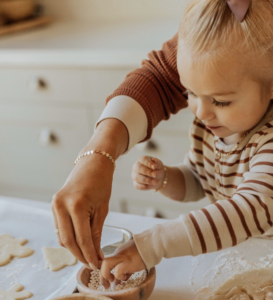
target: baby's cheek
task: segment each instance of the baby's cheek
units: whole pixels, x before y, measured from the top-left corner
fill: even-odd
[[[191,111],[195,116],[196,114],[197,106],[194,100],[192,100],[188,99],[188,105]]]

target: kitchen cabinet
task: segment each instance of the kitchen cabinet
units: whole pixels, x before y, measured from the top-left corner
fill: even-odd
[[[3,195],[51,202],[52,195],[60,189],[72,169],[74,161],[82,147],[87,143],[93,132],[95,123],[104,108],[106,98],[124,79],[129,72],[140,66],[142,60],[153,47],[151,40],[144,45],[136,40],[124,49],[111,49],[111,45],[103,48],[103,38],[99,39],[103,50],[98,52],[92,41],[98,41],[97,30],[89,30],[86,24],[76,24],[73,32],[73,24],[56,23],[49,27],[4,38],[0,42],[0,171],[0,193]],[[166,199],[158,193],[138,191],[134,189],[131,178],[132,165],[141,155],[151,155],[159,158],[167,165],[181,162],[189,147],[188,130],[193,118],[190,110],[186,109],[173,116],[167,121],[162,121],[155,129],[152,139],[148,142],[137,145],[127,154],[118,159],[114,179],[110,210],[171,218],[202,205],[202,203],[182,204]],[[163,42],[174,35],[177,29],[177,23],[170,22],[162,32],[162,43],[156,42],[153,46],[159,48]],[[111,28],[111,32],[115,32],[115,26],[125,28],[123,32],[124,40],[136,25],[123,25],[115,23]],[[158,31],[158,27],[162,26],[159,22],[157,26],[146,27],[152,37]],[[69,35],[69,33],[81,32],[80,36]],[[106,29],[104,38],[105,42],[109,33]],[[77,41],[77,47],[73,44]]]

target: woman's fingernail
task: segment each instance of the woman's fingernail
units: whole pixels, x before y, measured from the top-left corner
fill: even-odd
[[[99,268],[95,267],[92,263],[89,263],[89,265],[92,269],[93,270],[95,271]]]

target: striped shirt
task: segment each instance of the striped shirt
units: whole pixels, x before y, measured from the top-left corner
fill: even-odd
[[[209,130],[196,117],[190,129],[191,148],[185,159],[184,164],[180,168],[184,175],[186,186],[186,196],[183,202],[198,200],[205,196],[210,200],[211,204],[201,209],[179,217],[179,218],[154,227],[142,233],[135,235],[136,245],[147,267],[153,266],[159,263],[163,257],[171,257],[189,255],[196,255],[216,251],[237,245],[250,237],[262,235],[273,225],[273,107],[272,103],[264,117],[259,123],[239,144],[237,148],[232,154],[225,156],[216,155],[215,147],[223,154],[230,152],[234,146],[225,144]]]

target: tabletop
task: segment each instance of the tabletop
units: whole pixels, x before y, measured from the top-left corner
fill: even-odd
[[[261,258],[265,261],[272,260],[273,244],[273,240],[268,240],[256,238],[252,238],[230,249],[225,249],[217,252],[201,255],[194,257],[190,256],[167,259],[163,259],[160,264],[156,266],[156,283],[155,288],[149,300],[185,300],[194,299],[197,291],[212,284],[219,285],[236,271],[243,271],[247,268],[256,268],[263,267]],[[113,212],[109,212],[104,224],[113,226],[125,228],[129,230],[134,234],[138,233],[151,227],[156,224],[167,222],[167,220]],[[50,203],[39,202],[29,200],[0,197],[0,199],[12,201],[42,209],[50,210]]]

